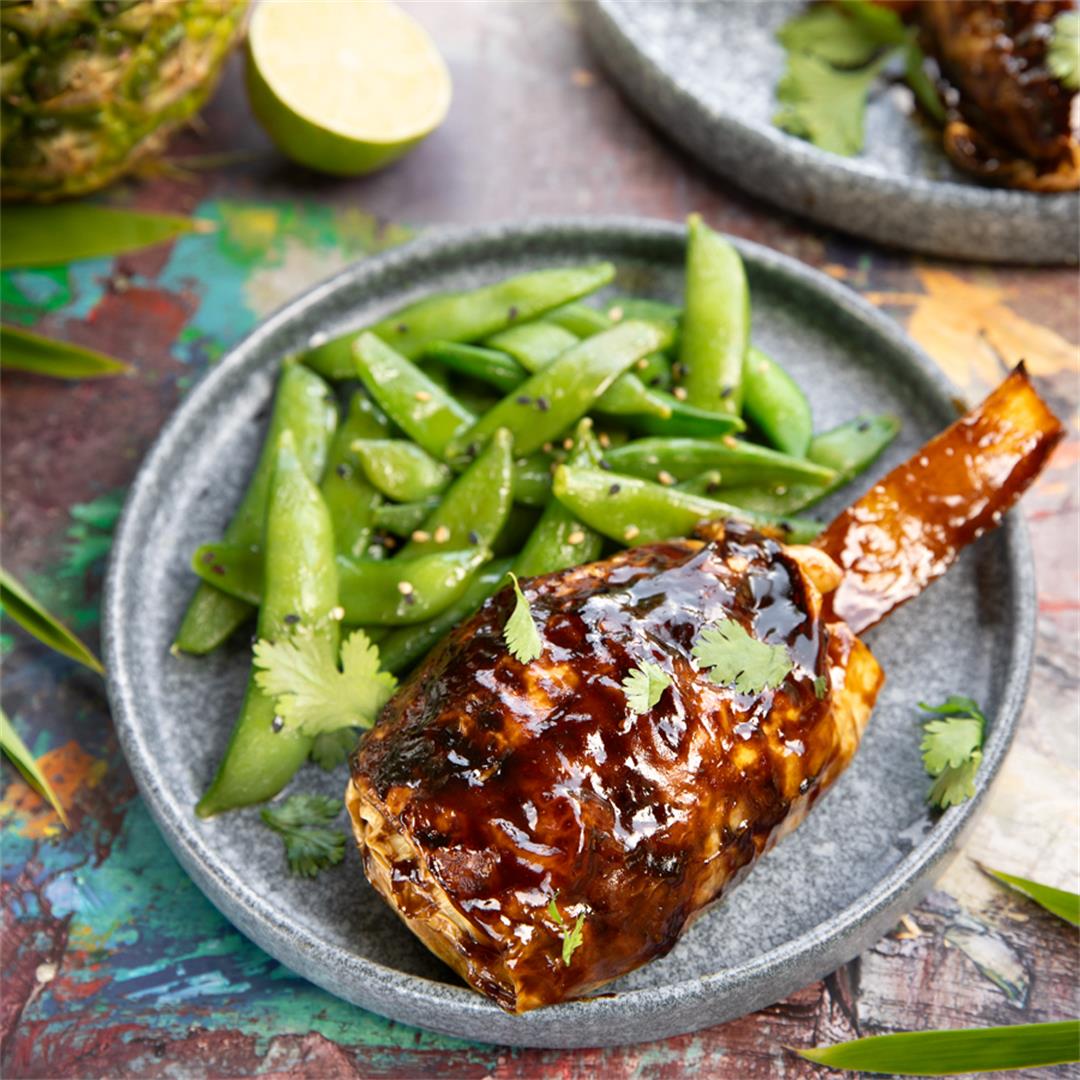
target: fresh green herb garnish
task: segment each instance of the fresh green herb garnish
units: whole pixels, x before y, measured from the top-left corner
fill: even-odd
[[[671,685],[671,679],[658,665],[650,661],[644,661],[631,671],[622,681],[628,706],[635,714],[642,714],[648,712],[658,703],[665,689]]]
[[[290,797],[279,807],[263,809],[260,815],[264,823],[281,836],[290,872],[305,877],[314,878],[321,870],[340,863],[345,856],[346,836],[338,829],[328,827],[344,807],[341,800],[326,796],[298,794]]]
[[[978,705],[971,698],[952,696],[939,706],[929,706],[920,702],[920,708],[938,718],[925,723],[921,748],[926,772],[936,779],[927,796],[931,804],[942,809],[958,804],[973,796],[975,791],[975,778],[980,761],[986,720]]]
[[[813,683],[815,695],[818,700],[823,700],[827,694],[828,686],[828,681],[826,675],[819,675],[814,678]]]
[[[1048,46],[1047,65],[1059,81],[1069,90],[1080,90],[1080,11],[1067,11],[1058,15],[1053,24],[1053,32]]]
[[[561,913],[558,909],[556,902],[556,897],[553,896],[549,902],[547,909],[548,912],[555,921],[562,925],[565,921]]]
[[[565,966],[569,966],[574,952],[583,944],[583,928],[586,916],[583,912],[578,917],[573,927],[568,934],[564,935],[562,953],[562,959]]]
[[[504,640],[509,651],[518,660],[523,663],[528,663],[538,658],[543,650],[541,639],[528,602],[521,589],[516,575],[508,571],[508,576],[512,579],[516,600],[515,606],[504,626]]]
[[[1045,885],[1026,878],[1013,875],[979,864],[981,870],[1001,883],[1026,896],[1051,913],[1075,926],[1080,926],[1080,894]]]
[[[868,1037],[828,1046],[794,1051],[804,1058],[831,1068],[878,1074],[920,1076],[951,1076],[962,1073],[1010,1070],[1077,1062],[1080,1058],[1080,1020],[971,1029],[920,1031]]]
[[[0,709],[0,749],[16,767],[30,787],[49,802],[66,828],[70,828],[65,810],[48,779],[41,770],[35,758],[10,722],[5,713]]]
[[[362,630],[355,630],[342,644],[340,670],[331,643],[325,636],[301,631],[280,642],[258,641],[254,647],[255,679],[261,691],[276,699],[277,712],[285,722],[311,737],[347,727],[371,727],[378,712],[395,691],[396,681],[391,674],[379,670],[379,651]]]
[[[342,764],[357,743],[357,730],[350,726],[323,733],[314,738],[309,758],[326,771],[332,771]]]
[[[740,693],[759,693],[767,689],[777,689],[791,671],[793,664],[786,648],[781,645],[770,645],[756,640],[736,621],[728,619],[703,630],[691,653],[703,668],[708,668],[710,680],[719,685],[732,685]]]
[[[777,41],[789,52],[809,53],[834,66],[845,68],[859,68],[869,63],[882,48],[882,42],[878,36],[868,32],[864,25],[832,6],[822,5],[812,7],[786,22],[776,33]]]

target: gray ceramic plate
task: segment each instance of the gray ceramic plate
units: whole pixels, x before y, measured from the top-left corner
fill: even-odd
[[[865,152],[851,159],[827,153],[778,129],[770,122],[776,108],[774,92],[785,62],[774,32],[792,14],[806,7],[802,0],[595,0],[586,6],[587,24],[600,58],[627,94],[666,132],[726,178],[778,206],[848,232],[902,248],[967,259],[1034,264],[1073,264],[1077,263],[1080,201],[1076,194],[1043,195],[984,187],[952,167],[941,149],[939,135],[910,115],[910,94],[901,87],[875,94],[867,111]]]
[[[683,281],[684,231],[660,222],[579,219],[438,234],[355,265],[283,308],[229,354],[187,397],[148,455],[130,493],[114,546],[105,599],[105,643],[113,717],[140,790],[174,852],[208,896],[239,928],[283,963],[339,996],[406,1023],[489,1042],[558,1047],[630,1043],[700,1028],[767,1004],[832,970],[880,937],[924,892],[979,798],[932,820],[926,811],[915,702],[963,692],[983,702],[991,721],[979,786],[980,797],[1004,755],[1025,693],[1033,638],[1033,586],[1023,525],[1018,517],[974,547],[944,580],[872,633],[871,643],[889,676],[857,760],[800,830],[773,851],[721,907],[700,921],[669,956],[617,983],[605,995],[513,1018],[465,987],[421,946],[366,884],[354,850],[343,866],[308,883],[286,876],[280,842],[259,823],[255,808],[201,823],[191,812],[223,749],[247,678],[247,638],[208,658],[173,657],[168,648],[195,582],[187,561],[197,543],[221,534],[258,450],[278,362],[319,334],[340,334],[431,291],[458,290],[531,268],[606,258],[618,264],[620,289],[675,300]],[[903,433],[873,472],[881,475],[953,417],[949,385],[892,323],[844,287],[771,250],[740,242],[751,280],[755,340],[784,362],[811,394],[818,424],[827,427],[863,411],[893,411],[903,419]],[[347,777],[308,767],[293,788],[341,794]]]

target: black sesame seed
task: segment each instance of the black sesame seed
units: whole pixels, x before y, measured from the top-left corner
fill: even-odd
[[[621,489],[621,485],[617,483],[612,483],[609,488],[609,495],[614,495],[618,493]]]
[[[530,396],[522,394],[517,396],[516,402],[521,405],[528,405],[532,403],[532,400]]]
[[[396,331],[400,334],[404,334],[408,332],[408,328],[407,324],[403,323],[399,323],[396,327]]]
[[[734,391],[734,387],[729,385],[722,387],[720,395],[721,399],[725,399],[730,397]]]
[[[535,404],[541,412],[547,412],[550,408],[550,402],[545,396],[540,396],[536,398]]]
[[[868,431],[871,425],[868,420],[859,420],[856,426],[856,431],[863,432]]]
[[[280,732],[284,726],[284,719],[280,716],[274,716],[272,723],[272,730],[276,733]]]
[[[516,319],[519,313],[517,306],[511,306],[508,310],[507,315],[509,320],[513,320]]]
[[[411,592],[403,596],[406,606],[411,606],[416,603],[416,597],[415,593]]]
[[[479,534],[476,530],[471,530],[468,534],[468,539],[470,544],[477,545],[479,544],[481,539]]]
[[[709,494],[714,494],[720,490],[721,490],[722,485],[716,481],[708,481],[706,488],[706,492]]]
[[[215,561],[215,557],[213,551],[207,551],[203,556],[201,561],[205,564],[210,564]]]
[[[613,467],[610,462],[605,459],[601,459],[598,463],[600,468],[607,471],[611,471]]]
[[[337,465],[335,470],[338,476],[342,478],[347,478],[351,473],[350,467],[346,464],[342,463]]]
[[[294,625],[300,622],[300,616],[297,614],[291,613],[285,615],[283,620],[286,625]]]

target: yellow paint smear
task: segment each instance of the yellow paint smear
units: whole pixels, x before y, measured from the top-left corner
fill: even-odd
[[[73,740],[47,752],[37,759],[39,768],[51,784],[62,806],[69,811],[78,792],[96,787],[104,777],[107,767],[106,762],[88,755]],[[19,834],[32,839],[45,839],[58,835],[62,830],[62,823],[51,806],[19,777],[7,786],[0,802],[0,818],[11,819],[14,828]]]

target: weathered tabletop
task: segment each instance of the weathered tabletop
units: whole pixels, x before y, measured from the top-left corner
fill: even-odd
[[[1075,890],[1078,870],[1078,462],[1078,299],[1075,273],[955,265],[879,250],[789,219],[712,179],[634,115],[606,82],[583,42],[574,9],[562,3],[425,3],[416,9],[444,49],[455,78],[455,103],[446,127],[404,162],[377,177],[348,183],[319,179],[282,161],[249,117],[236,59],[200,125],[173,145],[172,167],[113,193],[118,202],[194,213],[221,223],[219,231],[132,257],[3,276],[4,317],[127,358],[138,368],[130,379],[68,384],[13,375],[3,383],[3,564],[95,643],[101,572],[122,495],[162,422],[199,374],[269,311],[338,267],[433,224],[566,213],[651,215],[675,220],[698,209],[716,226],[788,252],[840,279],[897,318],[961,388],[975,395],[1022,357],[1073,432],[1023,509],[1031,527],[1040,587],[1039,643],[1030,701],[1003,774],[964,847],[925,904],[857,961],[767,1010],[695,1035],[607,1051],[541,1052],[472,1045],[406,1028],[353,1008],[291,975],[231,928],[180,870],[139,801],[113,733],[100,680],[4,626],[4,707],[57,782],[74,822],[70,836],[8,766],[3,769],[3,967],[0,1070],[7,1076],[239,1075],[342,1076],[809,1076],[816,1071],[782,1049],[891,1030],[1059,1019],[1078,1014],[1076,932],[982,877],[973,859]]]

